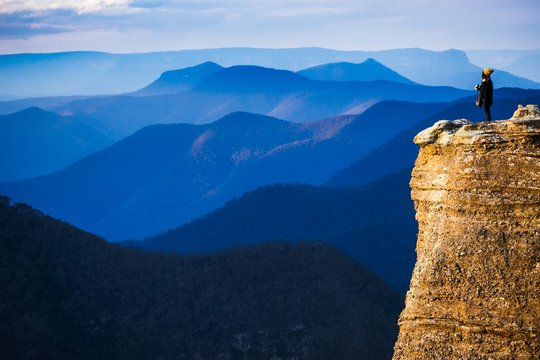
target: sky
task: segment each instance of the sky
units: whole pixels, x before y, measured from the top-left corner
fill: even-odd
[[[120,53],[228,47],[288,48],[312,46],[343,50],[380,50],[398,48],[418,47],[432,50],[459,49],[540,49],[540,0],[429,0],[211,0],[0,0],[0,53],[52,52],[63,51],[92,50]]]

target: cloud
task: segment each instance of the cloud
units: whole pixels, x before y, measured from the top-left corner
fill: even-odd
[[[71,30],[65,28],[45,25],[39,26],[33,26],[25,24],[16,23],[12,24],[8,24],[0,23],[0,38],[26,38],[38,35],[51,34],[56,34],[69,31]]]
[[[129,2],[129,7],[134,8],[144,8],[149,9],[162,7],[165,3],[165,1],[155,0],[133,0]]]
[[[150,49],[171,49],[234,46],[278,47],[317,46],[345,49],[375,49],[399,47],[424,47],[434,49],[491,47],[532,48],[539,47],[540,31],[536,20],[540,7],[538,0],[522,0],[519,6],[505,0],[476,1],[462,0],[412,0],[400,2],[393,0],[71,0],[0,0],[0,37],[10,40],[9,44],[22,44],[28,49],[32,41],[45,47],[48,38],[52,48],[62,39],[73,42],[72,48],[88,48],[88,44],[98,44],[91,49],[116,48],[128,43],[143,52],[145,46]],[[89,36],[95,36],[95,42],[90,41]],[[4,49],[8,49],[8,43],[4,40]],[[98,40],[111,43],[99,44]]]
[[[53,15],[51,11],[34,12],[26,11],[19,11],[7,14],[5,13],[0,13],[0,38],[27,38],[38,35],[45,34],[54,34],[72,31],[71,20],[68,19],[74,16],[73,11],[67,10],[56,10]]]
[[[0,0],[0,13],[13,13],[23,11],[42,11],[63,9],[72,10],[77,13],[96,12],[109,9],[127,8],[129,4],[130,0],[44,0]]]
[[[126,8],[122,9],[110,7],[114,4],[127,2],[118,0],[105,0],[100,6],[96,5],[100,1],[81,1],[80,6],[65,7],[67,1],[38,1],[41,5],[32,7],[28,6],[29,1],[25,1],[25,5],[28,9],[9,12],[2,7],[0,13],[0,38],[17,38],[26,39],[33,36],[66,32],[85,32],[94,30],[107,31],[120,28],[133,29],[144,27],[146,22],[140,18],[142,10]],[[80,11],[84,9],[101,9],[98,11]],[[48,6],[44,6],[40,3],[48,3]]]

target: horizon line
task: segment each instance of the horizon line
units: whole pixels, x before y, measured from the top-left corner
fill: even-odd
[[[0,56],[19,55],[33,55],[56,54],[85,53],[97,53],[115,55],[126,55],[151,54],[198,51],[221,50],[308,50],[321,50],[350,53],[359,52],[369,53],[404,50],[419,50],[431,52],[439,52],[460,51],[464,52],[473,51],[483,51],[487,52],[492,51],[534,52],[535,51],[540,51],[540,48],[520,49],[500,48],[472,49],[448,48],[440,50],[418,47],[405,47],[370,50],[355,49],[353,50],[330,48],[315,46],[285,47],[261,47],[239,46],[224,46],[224,47],[190,48],[171,50],[157,50],[126,52],[112,52],[100,50],[92,50],[88,49],[44,52],[28,52],[6,53],[0,52]]]

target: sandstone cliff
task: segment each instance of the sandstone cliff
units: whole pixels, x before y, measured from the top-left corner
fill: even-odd
[[[467,120],[441,121],[416,136],[414,141],[421,147],[410,182],[419,226],[417,245],[417,259],[404,309],[399,320],[400,331],[393,359],[540,359],[540,115],[536,106],[519,107],[512,119],[486,123],[471,123]]]

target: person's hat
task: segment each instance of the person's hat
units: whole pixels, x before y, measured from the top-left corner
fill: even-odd
[[[487,76],[491,75],[494,71],[492,68],[485,68],[483,71],[483,73]]]

